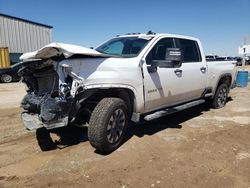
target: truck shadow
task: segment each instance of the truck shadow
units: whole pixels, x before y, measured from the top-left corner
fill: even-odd
[[[126,136],[124,140],[123,145],[125,143],[134,136],[140,137],[144,137],[146,135],[153,135],[163,130],[168,129],[182,129],[182,123],[195,117],[202,115],[204,111],[208,111],[211,109],[205,104],[201,104],[203,105],[196,106],[192,108],[170,115],[148,122],[137,123],[129,123],[129,125]],[[70,146],[78,144],[82,142],[88,141],[87,128],[83,127],[67,126],[69,127],[65,127],[56,129],[49,131],[44,128],[37,129],[36,134],[38,144],[42,151],[48,151],[56,149],[63,149]],[[105,155],[106,154],[95,151],[97,153]],[[230,97],[228,100],[229,101],[233,100]]]
[[[126,135],[126,136],[122,145],[124,144],[133,137],[135,136],[141,138],[145,136],[150,136],[167,129],[181,129],[182,127],[182,123],[193,118],[203,114],[203,112],[208,111],[211,109],[205,104],[201,104],[203,105],[196,106],[183,111],[177,112],[173,114],[162,117],[161,118],[146,122],[146,121],[139,123],[135,123],[131,122],[129,125]],[[95,152],[102,155],[106,155],[110,153],[103,153],[96,150]]]
[[[37,129],[36,134],[37,141],[42,151],[48,151],[56,149],[63,149],[70,146],[80,144],[78,143],[88,141],[87,132],[87,128],[83,127],[69,126],[70,127],[65,127],[52,130],[46,130],[45,128],[41,128]]]
[[[141,137],[145,136],[145,135],[149,136],[159,132],[166,129],[181,129],[182,127],[182,123],[195,117],[199,116],[203,114],[203,112],[208,111],[211,109],[205,106],[207,105],[200,105],[195,107],[166,116],[161,118],[146,122],[144,122],[137,124],[133,123],[131,124],[126,137],[125,142],[134,136]]]

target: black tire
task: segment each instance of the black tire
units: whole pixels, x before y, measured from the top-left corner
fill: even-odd
[[[88,137],[91,145],[99,151],[103,153],[110,153],[115,150],[120,146],[123,141],[127,129],[128,121],[128,110],[126,105],[122,99],[116,98],[103,98],[97,105],[93,111],[90,118],[88,130]]]
[[[1,82],[5,83],[9,83],[12,82],[13,79],[11,75],[5,74],[4,73],[1,77]]]
[[[220,85],[219,86],[216,91],[214,98],[212,100],[212,104],[211,102],[212,107],[216,109],[224,107],[226,104],[229,90],[227,84],[224,84],[224,83]]]

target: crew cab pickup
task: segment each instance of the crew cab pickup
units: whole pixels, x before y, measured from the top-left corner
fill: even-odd
[[[74,125],[88,127],[88,137],[91,145],[101,152],[111,152],[118,148],[122,143],[130,120],[137,122],[144,120],[149,121],[202,103],[206,100],[215,108],[221,108],[226,104],[228,93],[234,85],[236,71],[234,61],[207,62],[203,50],[200,40],[196,38],[170,34],[162,34],[149,33],[145,34],[130,34],[118,36],[105,42],[95,49],[60,43],[52,43],[36,51],[27,53],[21,56],[22,68],[18,71],[27,87],[27,94],[20,103],[23,108],[22,119],[27,129],[35,129],[41,127],[48,129]]]

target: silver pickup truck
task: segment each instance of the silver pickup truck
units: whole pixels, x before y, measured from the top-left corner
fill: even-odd
[[[72,125],[88,126],[88,137],[91,145],[100,151],[110,153],[120,146],[124,138],[129,120],[137,122],[143,119],[147,121],[197,105],[207,101],[215,108],[221,108],[226,104],[228,93],[234,85],[236,71],[235,66],[236,62],[230,61],[207,62],[200,42],[197,38],[170,34],[161,34],[150,33],[146,34],[129,34],[115,37],[102,44],[95,49],[91,49],[73,45],[58,43],[52,43],[34,52],[30,52],[21,56],[22,66],[19,72],[27,86],[27,94],[21,102],[23,109],[22,118],[27,130],[42,127],[49,129]]]

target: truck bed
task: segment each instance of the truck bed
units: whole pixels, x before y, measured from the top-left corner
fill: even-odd
[[[232,80],[231,87],[232,87],[234,83],[232,82],[235,80],[237,74],[236,65],[237,62],[235,61],[208,61],[207,63],[208,69],[207,86],[208,88],[212,88],[213,94],[215,91],[218,83],[219,77],[221,77],[224,75],[230,74],[231,72],[232,78],[233,81]]]

